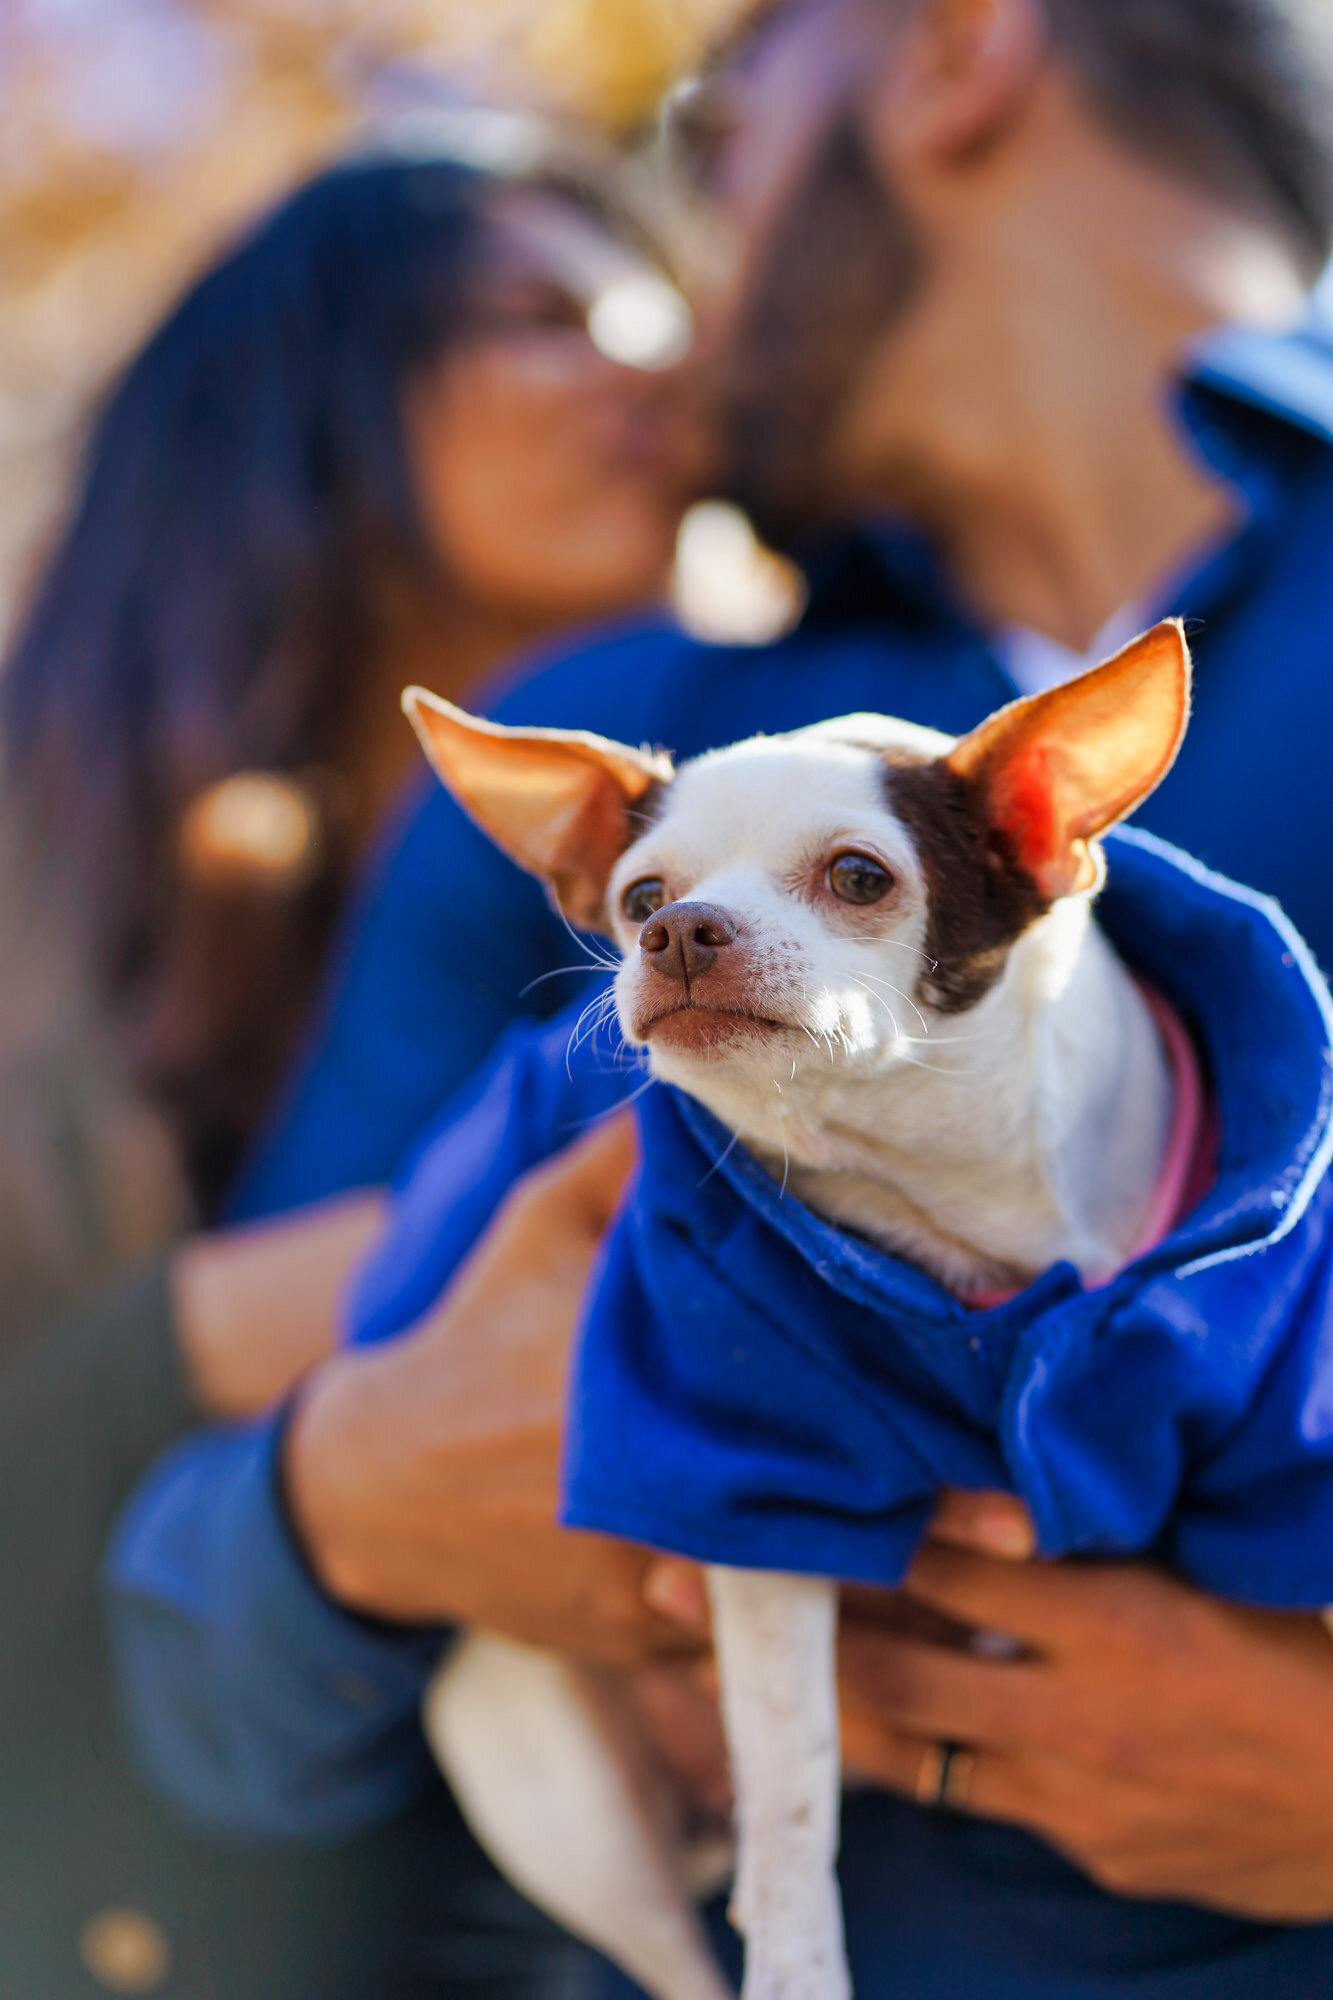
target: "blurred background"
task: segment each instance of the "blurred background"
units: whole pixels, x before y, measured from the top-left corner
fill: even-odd
[[[461,89],[521,100],[556,118],[576,119],[613,142],[639,127],[674,78],[688,71],[705,37],[743,11],[739,0],[5,0],[0,10],[0,644],[12,618],[15,594],[36,558],[65,488],[85,411],[167,303],[245,220],[375,126]],[[735,522],[706,516],[691,537],[702,623],[731,576],[745,599],[734,616],[765,621],[764,581],[755,607],[744,590],[747,550]]]
[[[759,0],[0,0],[0,1189],[0,2000],[93,2000],[106,1991],[198,2000],[458,2000],[501,1993],[579,2000],[589,1969],[489,1870],[442,1787],[362,1834],[282,1848],[202,1834],[148,1791],[126,1754],[104,1623],[104,1559],[115,1521],[162,1453],[280,1407],[337,1336],[343,1284],[380,1227],[380,1190],[510,1019],[556,1014],[585,972],[535,884],[517,889],[428,778],[401,715],[400,689],[415,680],[467,705],[571,635],[633,617],[636,663],[599,642],[584,655],[593,727],[639,741],[639,668],[679,647],[663,598],[698,637],[758,645],[795,625],[805,588],[732,505],[696,500],[717,469],[691,388],[642,350],[643,324],[605,319],[607,301],[673,308],[689,342],[692,249],[708,244],[707,203],[673,202],[659,107]],[[852,686],[881,699],[886,633],[917,673],[920,578],[851,536],[831,588],[812,567],[810,645],[779,649],[795,718],[830,711],[810,661],[835,633]],[[1026,636],[1048,686],[1078,670],[1083,647],[1165,586],[1134,571],[1073,648],[1025,608],[985,603],[984,673],[925,720],[964,716]],[[1279,745],[1288,841],[1261,882],[1329,924],[1326,887],[1303,874],[1328,783],[1322,759],[1287,803],[1293,731]],[[1099,413],[1122,374],[1091,364],[1077,332],[1070,406],[1097,440],[1159,435],[1163,410]],[[701,713],[729,678],[769,721],[769,654],[682,676],[678,713],[710,740]],[[453,930],[452,879],[471,880],[474,908],[510,912],[487,938],[483,979]],[[1314,447],[1295,390],[1268,443],[1274,493]],[[1058,329],[1064,266],[1014,324]],[[1249,873],[1228,809],[1198,851]],[[487,152],[507,119],[511,138],[541,133],[528,171]],[[1194,222],[1180,225],[1181,316],[1193,325]],[[1272,382],[1232,413],[1244,465]],[[335,1703],[374,1709],[375,1684],[354,1673],[329,1684]],[[1333,351],[1292,374],[1326,404]],[[1237,796],[1224,759],[1195,788],[1209,802]],[[971,674],[948,599],[941,659]],[[1333,190],[1299,292],[1333,241]],[[765,136],[792,132],[781,96],[755,123]],[[1027,346],[1003,388],[1029,407]],[[1239,708],[1208,754],[1254,734]],[[1039,426],[1032,458],[1067,511]],[[835,321],[799,257],[796,283]],[[1247,762],[1246,797],[1277,784]]]

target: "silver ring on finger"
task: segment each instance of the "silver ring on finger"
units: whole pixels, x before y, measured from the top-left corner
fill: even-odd
[[[925,1744],[914,1787],[915,1798],[919,1804],[938,1811],[958,1813],[966,1810],[972,1786],[976,1761],[975,1752],[954,1742],[932,1743]]]

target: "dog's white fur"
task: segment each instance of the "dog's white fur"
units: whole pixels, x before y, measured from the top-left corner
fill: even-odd
[[[967,1013],[942,1018],[915,996],[925,951],[927,890],[912,837],[885,800],[878,749],[942,757],[952,739],[868,714],[841,719],[779,739],[760,738],[702,758],[676,776],[665,815],[615,866],[607,899],[623,959],[615,984],[620,1025],[631,1043],[651,968],[619,906],[622,890],[640,877],[662,875],[671,897],[721,906],[740,921],[740,938],[729,950],[756,1012],[783,1020],[783,1031],[755,1031],[703,1052],[647,1040],[652,1073],[694,1095],[819,1213],[922,1265],[959,1293],[1034,1274],[1066,1256],[1091,1279],[1119,1268],[1138,1236],[1163,1150],[1170,1097],[1159,1038],[1144,1001],[1092,920],[1088,895],[1063,898],[1011,947],[1001,980]],[[813,862],[850,849],[884,861],[898,882],[890,911],[837,912],[803,890]]]
[[[1122,1265],[1137,1242],[1157,1178],[1170,1118],[1170,1072],[1147,1004],[1096,926],[1090,907],[1091,867],[1012,943],[995,983],[965,1011],[940,1012],[927,998],[928,871],[884,780],[885,755],[919,762],[949,756],[953,741],[883,717],[859,716],[709,754],[675,775],[656,819],[613,861],[604,901],[621,957],[614,998],[625,1039],[646,1048],[652,1073],[694,1094],[812,1209],[923,1266],[960,1294],[1020,1283],[1061,1258],[1095,1281]],[[475,1828],[512,1878],[559,1919],[622,1963],[659,2000],[718,2000],[726,1990],[695,1918],[691,1859],[671,1802],[637,1754],[612,1684],[502,1640],[468,1639],[439,1674],[426,1707],[428,1734]],[[733,1918],[747,1939],[746,2000],[841,2000],[848,1988],[835,1872],[840,1787],[835,1667],[836,1585],[821,1579],[712,1569],[708,1582],[739,1819]],[[627,888],[660,877],[664,898],[721,908],[737,934],[680,1008],[622,904]],[[881,905],[847,907],[828,890],[829,858],[851,851],[878,859],[895,884]],[[436,742],[436,763],[492,831],[498,822]],[[507,843],[529,859],[529,833]]]

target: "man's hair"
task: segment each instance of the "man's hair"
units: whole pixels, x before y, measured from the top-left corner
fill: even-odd
[[[1314,277],[1333,250],[1333,11],[1328,0],[1044,0],[1056,49],[1069,64],[1098,116],[1135,149],[1219,195],[1270,215]]]

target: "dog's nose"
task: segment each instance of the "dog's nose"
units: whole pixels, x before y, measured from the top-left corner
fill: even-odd
[[[655,959],[655,970],[686,984],[711,966],[719,950],[733,944],[737,935],[737,925],[724,909],[705,903],[684,901],[662,907],[644,926],[640,935],[640,949]]]

